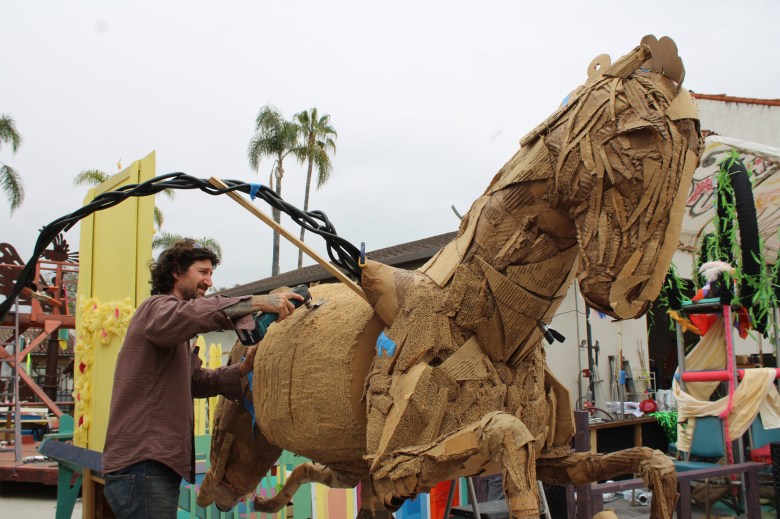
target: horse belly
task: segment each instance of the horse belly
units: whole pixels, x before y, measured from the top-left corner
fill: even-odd
[[[274,445],[324,464],[348,463],[361,460],[365,453],[366,423],[365,405],[362,399],[366,376],[375,355],[377,337],[384,326],[370,306],[343,284],[328,284],[311,287],[313,301],[324,300],[323,305],[310,309],[300,308],[290,317],[272,326],[258,349],[254,369],[253,397],[257,421],[264,435]]]

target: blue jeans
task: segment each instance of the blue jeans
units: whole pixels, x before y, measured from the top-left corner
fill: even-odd
[[[111,473],[105,474],[104,494],[115,515],[119,519],[176,519],[177,513],[181,476],[166,465],[153,460],[145,460]]]

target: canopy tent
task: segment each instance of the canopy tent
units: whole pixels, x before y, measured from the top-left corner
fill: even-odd
[[[695,172],[691,189],[686,204],[686,211],[684,216],[679,248],[684,251],[691,252],[699,250],[704,235],[714,232],[716,179],[722,160],[729,157],[734,150],[738,153],[752,174],[753,193],[759,230],[763,243],[764,262],[772,264],[777,260],[780,243],[777,232],[780,225],[780,149],[773,147],[738,139],[718,136],[708,136],[705,140],[705,148],[700,166]]]

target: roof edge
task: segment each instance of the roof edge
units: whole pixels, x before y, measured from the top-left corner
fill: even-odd
[[[704,94],[693,92],[691,92],[692,97],[703,100],[722,101],[720,102],[760,105],[767,106],[776,106],[780,107],[780,99],[764,99],[740,97],[729,96],[724,94]]]
[[[391,266],[398,266],[429,258],[435,254],[447,243],[456,237],[458,231],[454,231],[409,242],[367,252],[367,257]],[[265,293],[282,286],[292,286],[302,283],[311,283],[330,279],[334,276],[320,265],[316,264],[305,267],[220,291],[208,296],[219,295],[238,297],[252,294]]]

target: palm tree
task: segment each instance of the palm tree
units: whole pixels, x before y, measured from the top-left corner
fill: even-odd
[[[183,240],[186,237],[176,234],[162,231],[161,233],[156,233],[153,239],[152,246],[153,250],[164,250],[172,246],[176,243]],[[222,255],[222,250],[220,245],[215,239],[208,237],[204,237],[196,239],[197,242],[203,246],[210,249],[213,252],[221,259]]]
[[[317,189],[323,186],[329,178],[332,168],[331,160],[328,154],[329,150],[335,154],[336,150],[335,140],[337,133],[330,123],[330,114],[324,114],[319,118],[317,108],[313,107],[308,111],[303,111],[295,115],[298,125],[299,134],[302,145],[297,155],[301,162],[308,161],[308,166],[304,204],[304,211],[308,211],[310,195],[310,189],[313,170],[316,165],[318,174],[317,181]],[[302,268],[303,256],[303,251],[299,249],[298,268]],[[305,228],[301,227],[300,240],[304,240]]]
[[[10,212],[13,213],[22,203],[24,199],[24,188],[22,179],[18,172],[10,166],[0,161],[0,184],[8,199],[10,204]],[[0,144],[10,144],[12,152],[16,152],[21,144],[22,138],[15,126],[15,122],[11,116],[3,114],[0,118]]]
[[[258,171],[260,159],[266,156],[274,159],[271,176],[269,178],[269,187],[274,190],[274,179],[275,181],[275,191],[280,197],[282,192],[282,181],[284,173],[283,160],[291,153],[296,153],[299,148],[297,125],[284,119],[280,111],[271,105],[262,107],[256,119],[255,134],[250,141],[248,149],[248,156],[250,164],[254,171]],[[279,274],[279,233],[275,231],[273,235],[272,276]],[[273,207],[272,214],[275,222],[280,224],[280,211]]]
[[[94,187],[99,185],[106,181],[111,176],[101,170],[93,169],[90,170],[82,170],[74,179],[74,185],[79,186],[87,186]],[[155,204],[154,211],[154,221],[155,225],[158,230],[162,227],[164,220],[164,216],[161,210]],[[162,192],[171,199],[173,200],[175,192],[171,189],[162,190]]]

